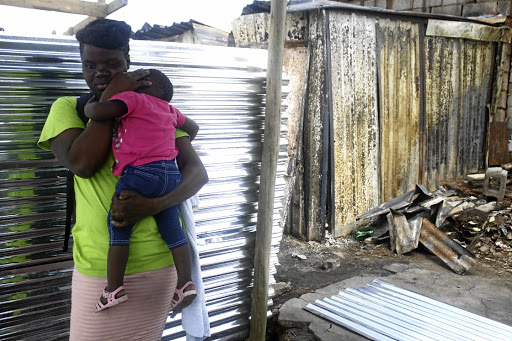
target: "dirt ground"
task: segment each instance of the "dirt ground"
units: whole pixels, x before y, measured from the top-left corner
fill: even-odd
[[[389,241],[378,244],[369,244],[356,240],[352,237],[341,239],[326,238],[323,242],[307,242],[288,236],[283,236],[278,256],[279,262],[275,278],[278,283],[271,317],[267,324],[267,340],[294,340],[303,341],[316,339],[306,330],[282,330],[277,321],[280,306],[287,301],[331,284],[356,276],[366,276],[383,277],[394,274],[383,267],[392,263],[400,263],[428,269],[441,266],[451,271],[440,259],[422,246],[401,256],[390,250]],[[469,250],[478,258],[478,263],[469,271],[500,280],[512,280],[512,225],[511,200],[506,197],[503,201],[498,203],[494,210],[487,212],[482,212],[473,208],[468,209],[447,219],[441,228],[447,234]],[[456,191],[458,197],[467,202],[476,202],[477,206],[496,199],[485,197],[482,193],[482,188],[470,186],[467,180],[463,178],[443,183],[446,188]],[[324,263],[330,259],[339,259],[340,266],[336,268],[325,268]]]

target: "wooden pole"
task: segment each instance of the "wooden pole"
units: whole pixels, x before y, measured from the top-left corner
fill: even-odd
[[[266,89],[265,125],[259,194],[254,268],[254,278],[252,295],[250,341],[261,341],[265,340],[267,314],[267,307],[269,283],[269,268],[274,206],[276,174],[279,146],[282,88],[281,90],[286,14],[286,0],[271,0],[270,25],[267,68]]]

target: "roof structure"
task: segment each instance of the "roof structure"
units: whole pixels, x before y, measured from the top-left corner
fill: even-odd
[[[261,1],[255,0],[253,3],[245,6],[242,11],[242,15],[246,15],[267,12],[265,13],[270,13],[270,1]]]
[[[133,39],[138,40],[151,40],[199,44],[223,46],[228,46],[228,37],[229,33],[224,31],[204,24],[194,20],[190,20],[187,22],[175,23],[170,26],[152,25],[145,23],[141,29],[134,33]]]
[[[170,26],[156,25],[158,24],[153,25],[153,26],[146,22],[141,29],[134,33],[133,39],[138,40],[160,40],[165,38],[182,34],[185,32],[190,31],[194,29],[194,24],[204,26],[208,26],[192,19],[187,22],[175,23]]]

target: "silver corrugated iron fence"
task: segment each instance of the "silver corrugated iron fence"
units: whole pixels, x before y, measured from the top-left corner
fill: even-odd
[[[62,252],[64,234],[66,191],[66,170],[53,161],[53,154],[38,149],[36,142],[53,100],[61,96],[77,96],[88,90],[83,79],[76,40],[61,38],[40,38],[0,35],[0,303],[0,340],[65,340],[68,336],[72,263],[71,253]],[[259,177],[264,119],[266,51],[151,42],[133,41],[131,48],[132,68],[158,68],[169,76],[175,87],[174,105],[199,123],[201,130],[193,144],[207,169],[210,181],[200,192],[200,207],[195,214],[202,271],[205,284],[207,305],[214,339],[240,339],[248,334]],[[281,237],[280,214],[284,183],[282,178],[286,149],[286,141],[283,134],[277,183],[271,273],[275,272],[278,246]],[[184,337],[179,316],[168,321],[164,335],[165,341]],[[284,135],[287,123],[283,123]]]

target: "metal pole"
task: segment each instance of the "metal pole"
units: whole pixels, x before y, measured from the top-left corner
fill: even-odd
[[[273,219],[276,173],[279,147],[282,88],[281,90],[286,14],[286,0],[272,0],[271,4],[267,70],[266,89],[265,125],[259,194],[254,268],[254,277],[252,297],[250,340],[255,341],[265,341],[269,279],[269,267]]]

